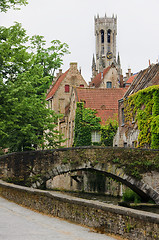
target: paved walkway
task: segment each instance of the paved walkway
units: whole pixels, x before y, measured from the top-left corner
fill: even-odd
[[[109,237],[104,234],[100,234],[92,232],[87,228],[81,227],[81,226],[64,221],[57,218],[51,217],[37,213],[28,209],[22,207],[14,203],[8,201],[0,197],[0,240],[116,240],[114,238]]]

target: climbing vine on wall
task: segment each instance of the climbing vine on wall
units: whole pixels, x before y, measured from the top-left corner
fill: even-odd
[[[159,85],[155,85],[157,86],[152,86],[142,90],[132,95],[127,99],[125,100],[124,105],[125,124],[128,128],[129,127],[134,119],[135,124],[136,123],[139,130],[138,143],[138,147],[148,147],[154,149],[159,149]]]
[[[77,105],[75,119],[75,129],[74,142],[74,146],[87,146],[92,145],[91,136],[91,132],[94,131],[100,131],[100,127],[101,127],[100,123],[101,119],[100,118],[96,116],[96,111],[92,109],[86,108],[84,108],[84,103],[82,102],[78,102]]]
[[[101,126],[100,121],[101,123],[101,118],[96,116],[96,110],[95,110],[88,108],[84,108],[84,103],[82,102],[78,102],[77,105],[75,119],[75,129],[74,142],[74,146],[89,146],[93,144],[99,145],[112,146],[113,146],[113,138],[116,133],[118,127],[117,116],[115,120],[110,118],[104,123],[106,124]],[[98,131],[101,135],[101,141],[98,143],[93,143],[91,137],[91,133],[94,131]]]
[[[113,119],[109,118],[108,119],[105,123],[105,124],[101,126],[101,143],[105,145],[106,146],[113,146],[113,139],[117,131],[118,127],[118,125],[117,116],[113,116],[117,119]]]

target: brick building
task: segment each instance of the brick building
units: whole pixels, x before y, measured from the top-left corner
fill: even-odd
[[[114,146],[123,147],[134,147],[134,143],[138,142],[139,131],[137,123],[132,118],[132,122],[127,126],[124,121],[124,100],[128,98],[131,95],[138,92],[138,91],[146,88],[153,85],[159,85],[159,64],[152,64],[147,68],[143,70],[140,71],[134,78],[130,86],[124,95],[119,101],[119,126],[118,131],[114,139],[114,143],[113,144]]]
[[[69,139],[68,133],[70,128],[72,128],[72,133],[73,131],[73,121],[71,121],[71,127],[67,120],[67,113],[69,109],[70,99],[73,86],[78,87],[87,87],[87,84],[83,78],[80,72],[77,68],[77,63],[70,63],[70,68],[64,73],[63,74],[61,69],[56,77],[55,81],[48,91],[46,99],[48,102],[48,107],[55,111],[56,113],[60,113],[64,116],[59,120],[57,128],[57,130],[62,132],[64,134],[64,138]],[[67,142],[63,144],[67,145],[65,146],[71,146],[69,145],[68,144],[68,139]]]
[[[89,82],[89,87],[94,88],[119,88],[123,86],[123,81],[122,76],[123,75],[119,74],[118,69],[114,63],[111,64],[111,65],[104,69],[100,72],[93,78],[92,79],[90,83]]]

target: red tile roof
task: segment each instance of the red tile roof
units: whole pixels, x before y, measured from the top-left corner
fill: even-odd
[[[67,74],[69,70],[68,70],[60,76],[54,84],[49,92],[46,97],[46,101],[47,100],[53,97],[54,93],[55,94],[59,87],[62,81],[63,81]]]
[[[126,84],[128,83],[131,84],[136,76],[138,75],[136,74],[131,76],[130,76],[128,80],[127,79]]]
[[[96,109],[97,111],[97,116],[101,117],[101,121],[103,125],[109,117],[113,118],[115,113],[115,115],[118,114],[118,100],[122,98],[127,89],[125,88],[115,88],[107,89],[109,88],[104,89],[98,88],[99,89],[93,88],[75,88],[76,96],[76,100],[77,102],[84,101],[85,103],[85,107],[87,108]]]
[[[107,73],[110,69],[112,67],[110,66],[106,68],[103,70],[103,77],[102,79],[102,75],[101,72],[97,74],[95,78],[91,81],[90,86],[93,87],[93,86],[97,88],[99,87],[102,81],[102,80]]]

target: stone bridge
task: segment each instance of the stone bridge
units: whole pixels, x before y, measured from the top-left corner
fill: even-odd
[[[67,148],[38,151],[32,151],[8,154],[0,157],[0,178],[6,181],[12,182],[23,185],[30,186],[34,188],[40,188],[48,180],[58,175],[79,170],[96,171],[100,172],[124,184],[133,190],[145,200],[152,199],[159,205],[159,151],[157,150],[134,149],[105,147],[90,147]]]

